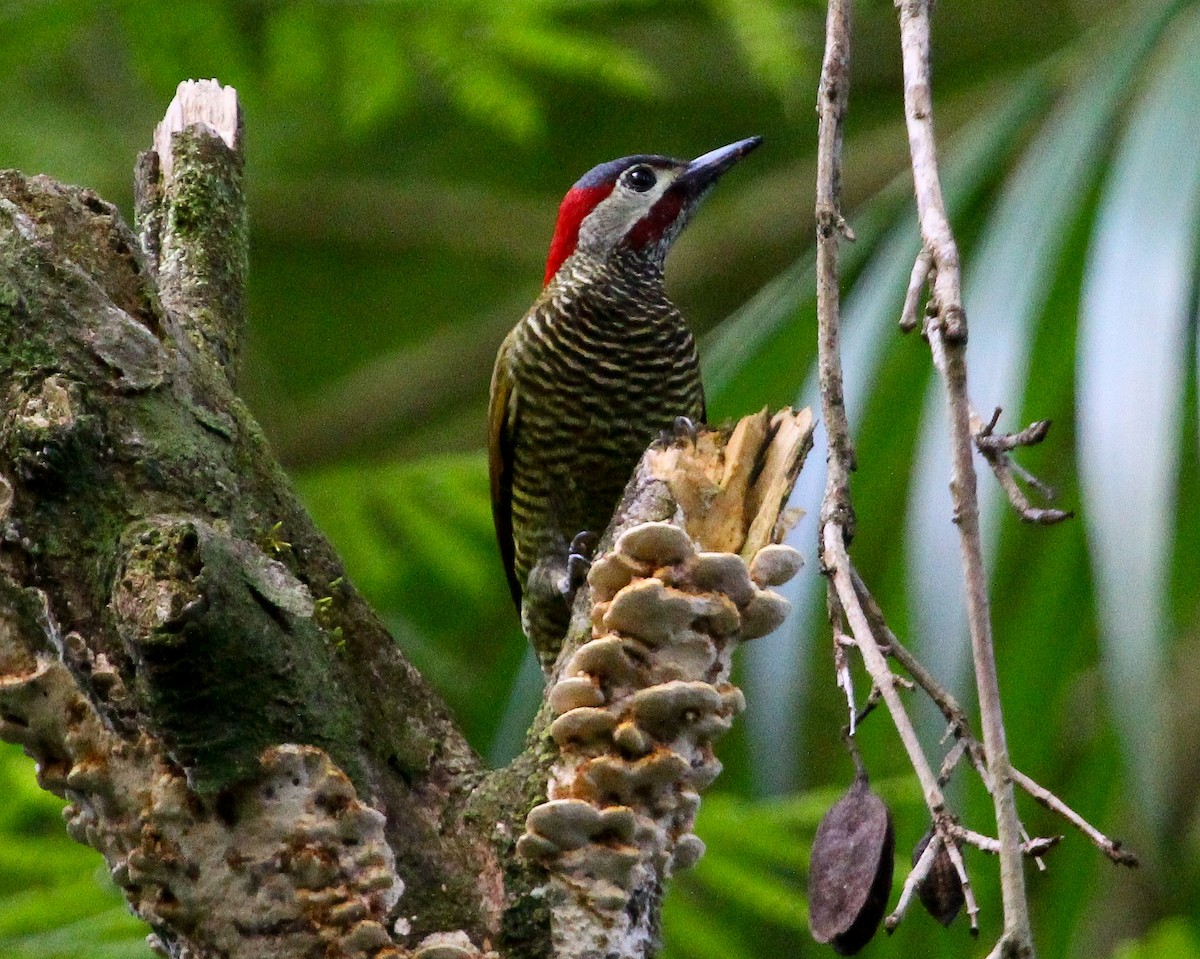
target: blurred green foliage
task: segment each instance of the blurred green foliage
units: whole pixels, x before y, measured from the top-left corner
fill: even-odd
[[[640,150],[692,155],[753,132],[768,145],[722,183],[672,255],[667,280],[701,337],[714,416],[813,398],[812,115],[825,11],[815,0],[449,0],[433,3],[40,0],[0,5],[0,164],[88,185],[129,209],[132,163],[181,78],[214,76],[237,87],[246,113],[252,252],[249,334],[240,384],[315,517],[415,664],[442,690],[477,749],[499,759],[511,752],[538,694],[492,543],[482,448],[487,383],[496,344],[535,295],[559,197],[593,163]],[[1005,407],[1004,429],[1038,417],[1055,420],[1048,444],[1020,455],[1082,519],[1050,531],[1020,526],[984,477],[995,625],[1011,747],[1018,765],[1145,856],[1140,872],[1117,871],[1073,833],[1028,877],[1041,956],[1189,959],[1200,954],[1200,705],[1200,601],[1195,297],[1197,293],[1195,117],[1200,115],[1200,4],[1178,0],[1053,0],[1016,6],[993,0],[939,0],[935,17],[935,96],[947,195],[965,261],[975,405]],[[935,444],[943,427],[924,343],[894,328],[917,241],[901,111],[895,14],[891,0],[859,0],[845,173],[846,209],[859,241],[843,248],[849,411],[858,436],[856,561],[898,631],[970,701],[955,613],[957,558],[939,539],[949,526]],[[778,636],[756,642],[740,660],[751,711],[720,747],[727,773],[704,803],[698,828],[710,852],[670,893],[664,934],[670,958],[830,954],[807,937],[803,891],[809,843],[818,818],[851,779],[837,736],[845,704],[833,686],[810,517],[795,532],[810,562],[792,594],[798,612]],[[146,956],[145,927],[125,914],[97,856],[64,837],[55,800],[35,788],[29,762],[9,746],[0,749],[0,956]],[[897,879],[926,823],[894,735],[881,715],[863,729],[866,759],[897,820]],[[944,932],[916,908],[895,936],[870,946],[874,956],[983,954],[960,921]],[[968,853],[986,940],[999,930],[994,862]],[[976,784],[954,782],[954,800],[971,826],[988,830],[990,803]],[[1031,833],[1065,831],[1044,809],[1021,805]],[[917,707],[931,753],[941,732],[930,711]],[[819,452],[801,483],[820,493]]]
[[[1200,940],[1195,933],[1194,926],[1182,917],[1171,917],[1156,924],[1141,942],[1128,941],[1121,944],[1114,953],[1114,959],[1195,959],[1200,956]]]
[[[31,765],[16,747],[6,744],[0,750],[0,938],[0,955],[7,959],[133,959],[150,955],[144,943],[148,929],[125,910],[123,897],[109,879],[98,854],[69,840],[62,827],[61,800],[40,790],[31,774]]]

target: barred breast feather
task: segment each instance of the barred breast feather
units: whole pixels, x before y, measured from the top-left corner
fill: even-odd
[[[510,585],[528,626],[557,632],[547,643],[561,642],[568,612],[558,589],[558,609],[531,610],[531,573],[553,579],[565,575],[568,544],[582,530],[602,534],[643,451],[660,432],[671,429],[680,415],[701,423],[705,409],[695,344],[683,318],[665,294],[659,269],[646,261],[628,264],[609,261],[610,276],[596,278],[582,265],[568,262],[506,339],[497,363],[492,392],[491,427],[500,431],[500,441],[493,444],[491,467],[494,517]]]

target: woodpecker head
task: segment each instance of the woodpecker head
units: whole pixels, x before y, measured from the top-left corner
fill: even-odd
[[[544,282],[548,285],[564,262],[576,252],[603,260],[620,250],[641,251],[659,263],[702,199],[725,171],[760,144],[762,138],[755,136],[721,147],[693,160],[684,161],[656,155],[633,155],[601,164],[580,178],[563,199],[547,262]]]

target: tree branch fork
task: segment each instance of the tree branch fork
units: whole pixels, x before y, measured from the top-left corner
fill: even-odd
[[[489,771],[469,747],[449,714],[345,577],[341,563],[306,514],[234,389],[244,316],[246,216],[242,187],[242,120],[233,89],[205,81],[184,83],[136,170],[136,234],[94,193],[0,172],[0,373],[6,401],[0,432],[0,737],[19,743],[37,760],[40,784],[66,798],[67,831],[100,851],[134,911],[152,926],[151,946],[172,957],[533,957],[650,956],[658,947],[659,910],[667,879],[704,852],[692,828],[700,793],[721,770],[711,746],[744,706],[728,675],[735,647],[778,626],[788,606],[774,588],[797,572],[800,556],[779,542],[796,517],[784,505],[812,441],[808,411],[752,415],[730,428],[663,440],[645,454],[576,603],[574,620],[525,751],[505,769]]]

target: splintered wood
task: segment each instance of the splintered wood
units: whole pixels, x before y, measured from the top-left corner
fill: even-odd
[[[159,156],[164,180],[170,180],[173,172],[173,152],[171,148],[171,135],[192,126],[201,126],[216,136],[220,137],[231,150],[240,148],[242,117],[236,89],[231,86],[224,86],[213,80],[185,80],[178,85],[175,98],[170,103],[162,121],[155,127],[153,149]]]
[[[765,410],[741,419],[732,430],[700,431],[694,443],[682,442],[648,452],[645,461],[648,473],[668,486],[684,517],[687,532],[703,550],[736,553],[749,560],[765,545],[779,542],[802,515],[802,511],[784,507],[812,441],[813,420],[810,410],[783,409],[772,416]]]

